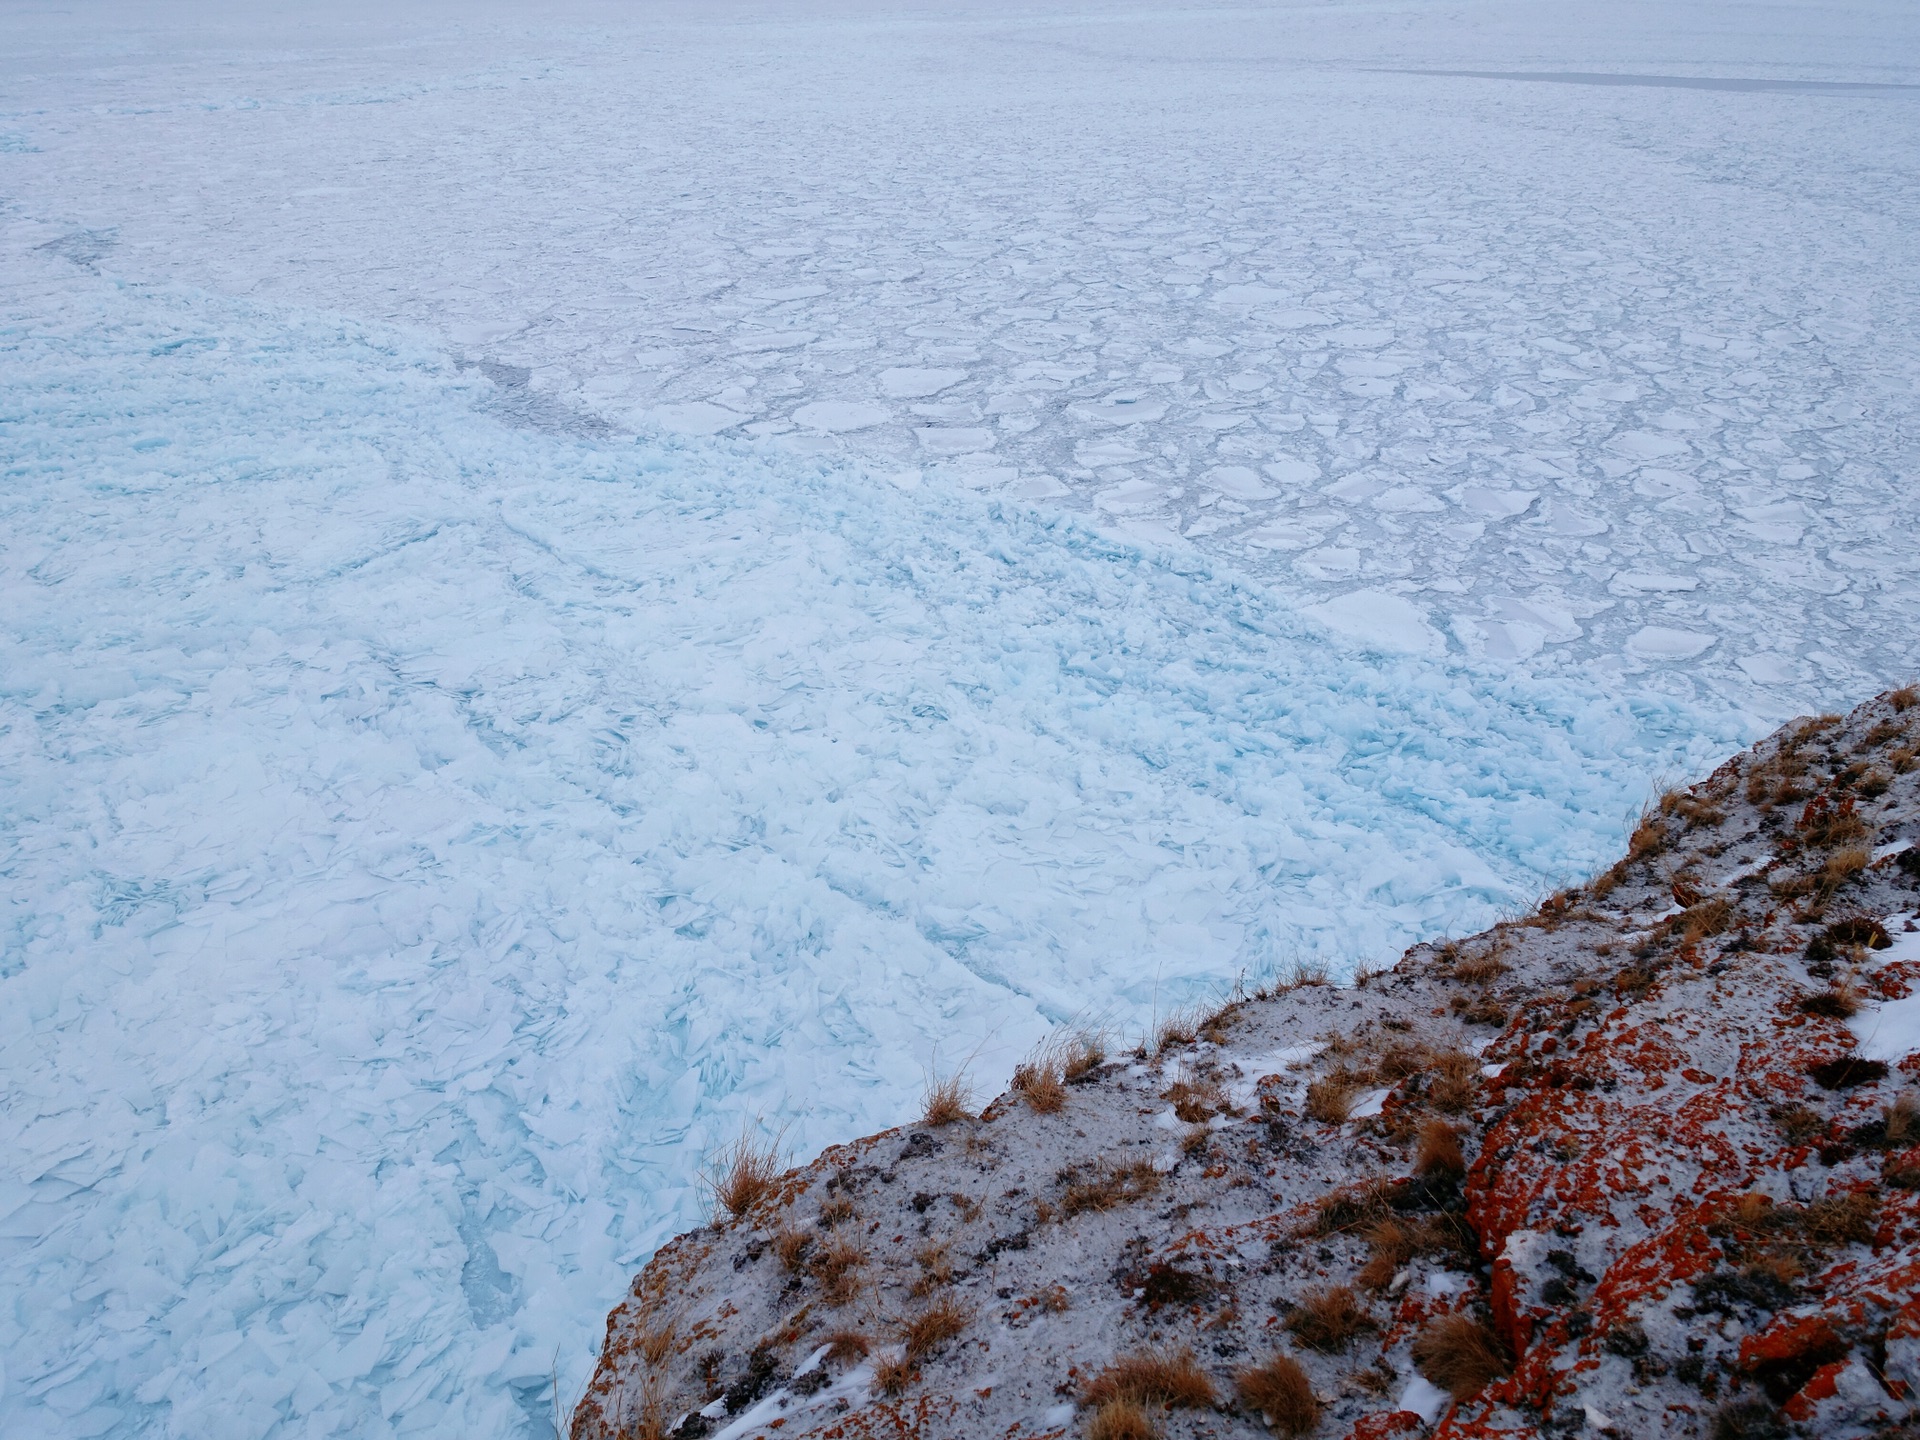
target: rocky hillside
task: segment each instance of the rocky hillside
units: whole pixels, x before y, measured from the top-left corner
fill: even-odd
[[[1339,989],[1316,976],[1163,1024],[1151,1042],[1123,1053],[1099,1034],[1063,1034],[977,1117],[954,1086],[930,1095],[922,1123],[841,1146],[786,1174],[746,1144],[716,1174],[716,1222],[662,1249],[611,1316],[599,1370],[573,1419],[573,1440],[655,1437],[928,1437],[1475,1436],[1920,1437],[1920,848],[1920,697],[1907,689],[1840,716],[1797,722],[1649,812],[1612,869],[1473,939],[1410,951],[1396,966]]]

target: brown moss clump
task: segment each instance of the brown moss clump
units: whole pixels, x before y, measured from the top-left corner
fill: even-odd
[[[1236,1387],[1243,1405],[1264,1416],[1268,1424],[1284,1436],[1303,1436],[1311,1433],[1319,1424],[1320,1408],[1305,1370],[1290,1356],[1276,1354],[1263,1364],[1240,1371],[1236,1377]]]
[[[1061,1203],[1061,1210],[1066,1216],[1103,1212],[1149,1196],[1158,1189],[1161,1177],[1148,1161],[1138,1161],[1125,1165],[1102,1165],[1090,1173],[1070,1172],[1066,1175],[1067,1189]]]
[[[1491,1330],[1466,1314],[1455,1314],[1437,1318],[1421,1330],[1411,1346],[1414,1365],[1424,1377],[1459,1401],[1472,1396],[1509,1371],[1510,1362],[1503,1345]]]
[[[1139,1405],[1172,1408],[1208,1408],[1216,1402],[1212,1382],[1198,1364],[1191,1349],[1183,1347],[1177,1350],[1142,1351],[1121,1357],[1089,1381],[1083,1392],[1083,1403],[1096,1408],[1117,1400],[1129,1400]]]
[[[1329,1354],[1338,1353],[1362,1333],[1378,1328],[1353,1290],[1346,1285],[1309,1291],[1286,1317],[1285,1326],[1305,1348]]]

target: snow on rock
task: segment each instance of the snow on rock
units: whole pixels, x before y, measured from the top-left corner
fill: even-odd
[[[1114,1059],[1069,1030],[977,1118],[928,1120],[834,1148],[661,1249],[611,1316],[600,1366],[573,1420],[574,1440],[613,1440],[624,1423],[702,1406],[738,1440],[909,1434],[930,1439],[1029,1434],[1057,1397],[1074,1398],[1094,1426],[1109,1366],[1140,1352],[1187,1356],[1213,1393],[1157,1418],[1167,1437],[1259,1437],[1271,1432],[1237,1391],[1242,1370],[1282,1352],[1304,1367],[1321,1411],[1311,1434],[1529,1440],[1583,1432],[1698,1440],[1753,1433],[1870,1440],[1906,1433],[1920,1374],[1920,1032],[1867,1044],[1885,1030],[1846,1010],[1856,994],[1884,1015],[1920,988],[1920,965],[1892,942],[1914,910],[1920,864],[1860,863],[1860,846],[1920,821],[1920,696],[1908,690],[1786,729],[1648,811],[1625,859],[1522,916],[1458,943],[1420,946],[1352,990],[1307,977],[1222,1004],[1182,1037]],[[1358,1320],[1329,1332],[1328,1288],[1342,1286]],[[1307,1098],[1333,1089],[1364,1098],[1344,1120]],[[787,1398],[808,1386],[842,1399],[824,1412]],[[688,1420],[670,1435],[709,1435],[706,1420]],[[826,1335],[841,1345],[812,1381]],[[860,1354],[888,1357],[884,1382]]]

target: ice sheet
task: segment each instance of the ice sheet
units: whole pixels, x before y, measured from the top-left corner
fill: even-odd
[[[1905,0],[1761,8],[1736,0],[1618,0],[1605,6],[1118,3],[898,0],[553,0],[535,25],[500,0],[274,7],[101,2],[77,12],[10,6],[0,72],[0,186],[34,243],[130,279],[164,278],[418,326],[618,429],[750,435],[1000,493],[1051,497],[1121,535],[1190,537],[1365,641],[1594,677],[1782,719],[1911,678],[1920,593],[1902,537],[1920,530],[1911,466],[1920,347],[1913,229],[1920,186],[1920,9]]]
[[[990,1085],[1049,1024],[1097,1004],[1126,1025],[1199,988],[1310,956],[1384,958],[1415,937],[1465,928],[1609,854],[1655,774],[1705,765],[1741,732],[1675,706],[1340,646],[1269,593],[1186,552],[1144,552],[1017,506],[722,443],[567,439],[494,418],[498,387],[402,337],[211,297],[120,288],[47,260],[5,290],[0,446],[0,833],[7,873],[0,993],[6,1231],[0,1251],[0,1431],[46,1435],[500,1435],[546,1424],[553,1372],[575,1384],[606,1309],[650,1247],[694,1218],[701,1150],[762,1114],[799,1150],[905,1118],[926,1065],[969,1056]]]

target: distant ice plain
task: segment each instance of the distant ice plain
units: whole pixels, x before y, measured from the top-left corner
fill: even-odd
[[[1656,779],[1710,762],[1768,721],[1901,679],[1914,667],[1914,97],[1914,17],[1887,6],[817,6],[340,8],[129,7],[70,18],[0,7],[6,522],[0,542],[5,1152],[22,1158],[0,1181],[0,1428],[47,1435],[544,1434],[550,1368],[571,1385],[632,1264],[692,1214],[699,1150],[755,1114],[786,1118],[799,1148],[904,1118],[923,1065],[980,1050],[990,1080],[1051,1020],[1088,1006],[1133,1023],[1171,996],[1310,953],[1345,964],[1489,915],[1604,855]],[[1888,87],[1871,95],[1556,84],[1381,73],[1398,68],[1838,81]]]

